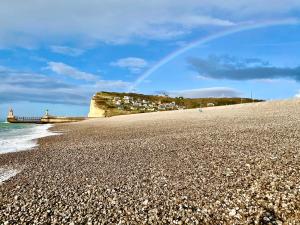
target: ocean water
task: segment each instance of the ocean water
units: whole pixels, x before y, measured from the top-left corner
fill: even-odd
[[[37,139],[43,137],[54,135],[56,134],[47,130],[52,126],[48,124],[44,125],[28,124],[12,124],[5,122],[0,122],[0,154],[5,154],[3,153],[22,151],[31,149],[37,146]]]
[[[21,168],[15,169],[17,168],[3,167],[5,168],[0,168],[0,185],[5,181],[10,179],[12,177],[19,173],[22,169]]]

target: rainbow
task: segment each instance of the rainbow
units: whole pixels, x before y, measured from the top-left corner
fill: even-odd
[[[165,57],[163,58],[153,66],[135,80],[129,88],[128,91],[131,92],[137,88],[141,83],[155,72],[161,67],[180,55],[198,46],[223,37],[240,32],[255,29],[273,26],[286,25],[295,25],[300,24],[300,20],[291,18],[293,19],[278,20],[266,21],[257,23],[249,23],[237,26],[234,28],[227,30],[211,35],[196,40],[181,48],[176,50]]]

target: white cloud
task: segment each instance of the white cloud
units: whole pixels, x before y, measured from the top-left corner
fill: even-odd
[[[295,96],[296,98],[300,98],[300,91],[298,91],[298,92]]]
[[[208,16],[190,15],[186,15],[181,18],[179,18],[178,22],[184,26],[187,27],[194,27],[206,25],[225,26],[232,26],[236,24],[232,21],[215,18],[213,18]]]
[[[237,90],[232,88],[224,87],[212,87],[212,88],[192,89],[188,90],[172,91],[168,92],[170,96],[175,96],[173,97],[181,96],[187,98],[199,98],[218,97],[237,97],[241,95],[241,93]]]
[[[96,82],[94,86],[94,90],[98,91],[107,90],[124,90],[129,87],[129,82],[127,82],[120,80],[100,80]]]
[[[297,83],[297,81],[289,79],[256,79],[252,80],[252,82],[257,83],[271,84],[282,83],[284,82],[288,84],[293,84]]]
[[[91,97],[95,92],[102,91],[123,91],[127,89],[130,83],[119,80],[105,80],[99,79],[91,81],[89,79],[87,83],[81,84],[68,83],[68,82],[53,78],[44,74],[35,73],[31,73],[24,71],[19,71],[0,66],[0,102],[4,103],[8,102],[27,101],[33,102],[54,103],[66,104],[87,105]],[[81,75],[86,74],[73,67],[72,70]],[[64,69],[56,71],[59,72],[65,73]],[[63,64],[65,67],[69,68],[70,66]],[[67,73],[70,72],[67,68]]]
[[[198,80],[211,80],[214,78],[210,78],[202,75],[195,75],[194,78]]]
[[[23,71],[18,71],[7,68],[6,69],[2,68],[0,72],[0,76],[1,80],[0,85],[0,102],[4,103],[7,102],[28,101],[33,102],[41,102],[71,104],[87,104],[88,100],[87,95],[83,92],[78,92],[77,86],[65,83],[59,80],[48,77],[47,75],[35,73],[31,73]]]
[[[100,76],[93,74],[81,71],[80,70],[69,65],[65,64],[61,62],[48,62],[48,66],[47,69],[49,69],[59,75],[67,76],[68,77],[79,80],[86,81],[90,84],[84,86],[90,89],[92,89],[98,91],[95,89],[102,90],[108,90],[121,88],[126,88],[129,86],[129,82],[127,82],[120,80],[106,80],[100,79]]]
[[[113,89],[124,88],[128,88],[130,82],[126,82],[121,80],[106,80],[100,79],[100,76],[82,71],[69,65],[65,64],[61,62],[48,62],[48,66],[47,69],[49,69],[59,75],[66,76],[71,78],[88,82],[88,84],[86,85],[81,85],[83,88],[83,86],[89,89],[93,89],[94,90],[99,89],[98,91],[103,89],[108,90]]]
[[[47,68],[60,75],[62,75],[70,77],[74,79],[81,80],[91,81],[95,81],[99,79],[99,77],[93,74],[80,71],[79,70],[75,68],[60,62],[49,62]]]
[[[74,56],[78,56],[84,53],[84,50],[76,48],[73,48],[65,46],[59,46],[53,45],[55,46],[51,46],[50,48],[52,52],[61,54],[76,57]]]
[[[131,57],[127,57],[129,58],[123,58],[111,63],[112,66],[117,66],[117,67],[129,69],[132,73],[139,73],[145,68],[148,66],[148,62],[141,58]]]
[[[300,0],[273,1],[267,0],[226,0],[191,0],[187,1],[171,0],[154,0],[150,1],[130,0],[75,0],[52,0],[44,1],[28,0],[24,1],[12,0],[2,0],[0,10],[0,47],[17,46],[33,47],[40,43],[50,43],[53,45],[60,45],[71,38],[80,41],[81,43],[90,43],[99,41],[109,43],[121,43],[133,40],[136,38],[141,38],[153,40],[171,38],[191,32],[194,29],[198,29],[207,26],[218,26],[220,27],[229,26],[247,21],[269,20],[294,16],[296,11],[300,8]],[[261,6],[267,5],[268,7]]]

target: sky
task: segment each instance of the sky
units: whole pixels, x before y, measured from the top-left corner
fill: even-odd
[[[28,0],[24,1],[14,0],[2,0],[0,11],[0,118],[4,118],[9,108],[13,108],[17,116],[41,116],[47,108],[51,114],[60,115],[86,116],[88,112],[90,99],[95,92],[104,91],[133,92],[148,94],[167,93],[171,96],[196,97],[250,97],[252,92],[253,97],[266,100],[300,97],[300,0],[294,0],[226,0],[154,0],[150,1],[132,0]]]

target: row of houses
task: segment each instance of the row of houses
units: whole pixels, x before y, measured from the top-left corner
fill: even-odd
[[[163,103],[160,101],[155,102],[144,100],[146,99],[134,99],[133,97],[129,96],[124,96],[123,98],[119,97],[114,97],[112,101],[113,105],[119,109],[122,110],[135,110],[154,111],[158,111],[171,110],[182,109],[185,107],[182,107],[178,106],[175,102],[167,103]]]

